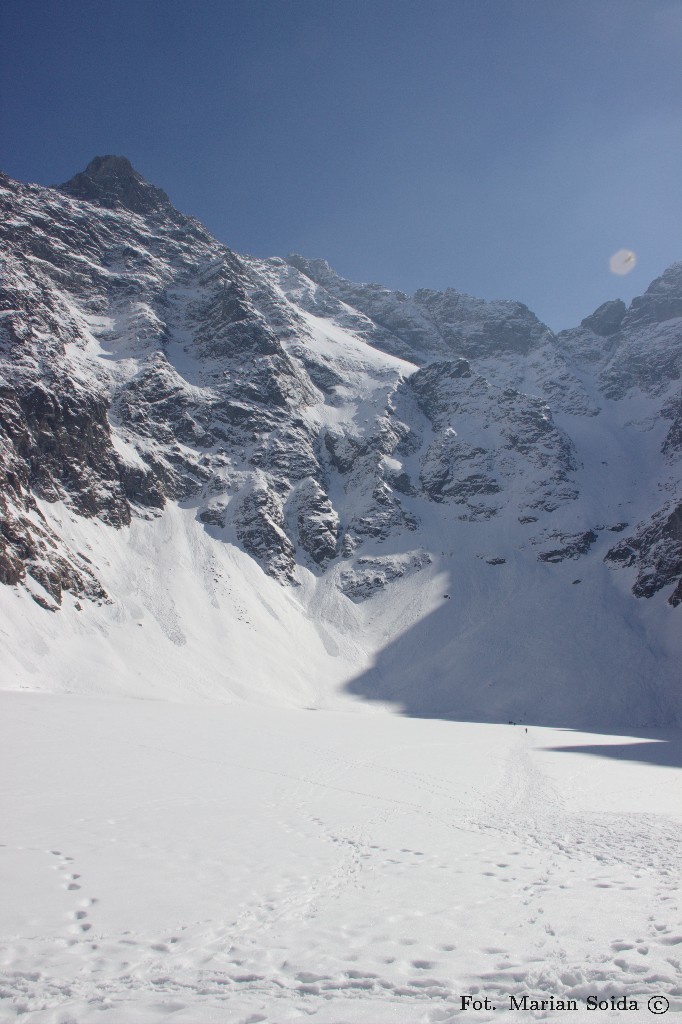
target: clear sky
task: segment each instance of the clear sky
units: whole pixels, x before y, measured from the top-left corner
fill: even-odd
[[[675,0],[222,0],[2,0],[0,7],[0,168],[15,178],[46,184],[65,181],[97,154],[125,154],[146,178],[164,187],[179,208],[200,218],[215,235],[236,250],[263,256],[295,252],[328,259],[338,272],[355,280],[376,281],[407,291],[451,286],[481,297],[519,298],[555,329],[576,324],[604,300],[638,294],[673,261],[682,259],[682,2]],[[609,256],[621,247],[636,251],[638,264],[626,278],[609,273]]]

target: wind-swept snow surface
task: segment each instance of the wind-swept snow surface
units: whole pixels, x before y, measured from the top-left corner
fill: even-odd
[[[647,1020],[647,1000],[661,994],[682,1011],[682,930],[678,889],[682,832],[681,737],[617,737],[513,725],[483,725],[403,718],[380,711],[317,711],[25,693],[2,693],[4,822],[0,861],[5,899],[2,941],[3,1019],[43,1024],[275,1024],[304,1020],[322,1024],[446,1024],[451,1021],[560,1020],[563,1010],[510,1011],[510,997],[577,1001],[570,1021]],[[639,1013],[588,1010],[589,997],[637,1001]],[[487,997],[497,1011],[461,1012],[461,996]]]

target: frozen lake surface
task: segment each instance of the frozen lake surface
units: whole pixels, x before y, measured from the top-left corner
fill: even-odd
[[[322,711],[8,692],[0,694],[2,729],[2,997],[1,1019],[43,1024],[246,1024],[309,1021],[321,1024],[446,1024],[451,1021],[651,1019],[646,1000],[660,993],[682,1011],[682,925],[679,897],[682,803],[680,734],[608,736],[544,728],[412,719],[362,705]],[[578,1001],[579,1010],[509,1011],[509,996]],[[586,1010],[589,995],[637,1000],[640,1013]],[[460,1011],[464,993],[489,998],[497,1011]]]

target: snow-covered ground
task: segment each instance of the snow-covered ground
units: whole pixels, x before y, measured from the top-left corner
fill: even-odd
[[[311,1020],[318,1024],[445,1024],[449,1021],[559,1020],[564,1010],[509,1011],[509,996],[577,1001],[570,1021],[649,1020],[648,999],[660,994],[682,1012],[682,925],[678,890],[682,831],[681,737],[660,733],[658,739],[576,733],[548,728],[411,719],[359,702],[323,710],[24,692],[2,692],[2,941],[1,1019],[44,1024],[247,1024]],[[587,1010],[589,996],[636,1000],[639,1012]],[[489,997],[496,1010],[461,1010],[462,995]]]

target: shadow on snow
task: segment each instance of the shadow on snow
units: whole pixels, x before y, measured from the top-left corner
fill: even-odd
[[[536,606],[535,616],[520,594],[520,601],[492,607],[487,619],[467,613],[467,607],[449,599],[390,642],[377,655],[371,667],[344,685],[347,692],[363,699],[397,705],[405,716],[485,723],[534,725],[601,734],[642,737],[643,742],[608,745],[566,745],[546,749],[649,762],[657,765],[682,766],[682,733],[670,730],[680,721],[674,676],[631,626],[592,621],[585,611]]]

